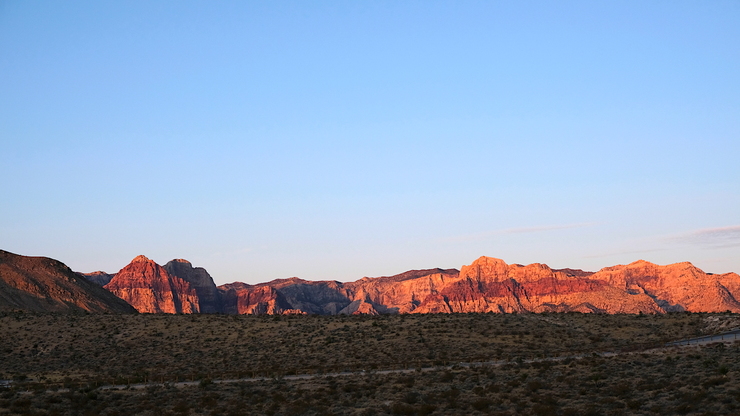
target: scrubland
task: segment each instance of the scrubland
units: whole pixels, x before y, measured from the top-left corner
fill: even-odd
[[[0,316],[0,379],[14,380],[9,386],[0,387],[0,414],[100,415],[141,415],[339,414],[524,414],[547,415],[671,414],[740,414],[740,349],[733,344],[658,349],[667,341],[693,337],[735,324],[736,314],[601,315],[565,313],[503,315],[487,314],[345,316],[106,315],[43,315],[15,313]],[[243,379],[266,376],[266,380],[219,383],[218,379]],[[292,374],[311,374],[312,379],[290,380]],[[406,368],[408,373],[386,373],[382,370]],[[334,375],[341,371],[364,372],[353,375]],[[128,388],[139,383],[151,383],[143,388]],[[608,357],[593,353],[619,353]],[[177,382],[196,380],[186,386]]]

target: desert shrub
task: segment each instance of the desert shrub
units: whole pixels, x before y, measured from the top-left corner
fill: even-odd
[[[557,407],[551,404],[536,403],[532,407],[532,413],[538,416],[555,416],[557,413]]]
[[[410,392],[407,392],[404,396],[404,397],[403,401],[408,404],[415,404],[418,402],[420,395],[418,392],[412,392],[414,391]]]
[[[526,387],[529,392],[535,392],[539,390],[539,389],[548,388],[547,384],[542,381],[543,380],[536,379],[528,382],[527,381]]]
[[[478,398],[471,403],[471,405],[475,410],[482,411],[488,409],[493,403],[493,401],[487,398]]]
[[[395,383],[409,387],[413,386],[415,382],[415,378],[412,376],[400,376],[396,379]]]
[[[394,402],[391,406],[390,410],[392,415],[416,415],[416,409],[414,406],[404,403],[398,402]]]
[[[455,377],[455,376],[452,372],[448,371],[444,371],[440,377],[440,381],[444,383],[448,383],[454,381]]]
[[[721,377],[713,377],[703,382],[702,385],[703,387],[708,388],[718,386],[723,384],[727,382],[728,380],[729,379],[723,376],[719,376]]]

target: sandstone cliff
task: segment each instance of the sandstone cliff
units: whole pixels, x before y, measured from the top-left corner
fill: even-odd
[[[243,283],[234,283],[221,286],[224,312],[230,314],[279,314],[302,313],[302,312],[293,308],[279,291],[273,287],[265,285],[257,286],[248,285]]]
[[[740,313],[740,303],[737,298],[740,294],[740,277],[735,273],[730,273],[715,275],[706,273],[687,262],[671,264],[666,266],[660,266],[643,260],[639,260],[628,265],[621,265],[605,268],[594,274],[593,278],[607,282],[613,286],[629,293],[643,293],[653,298],[665,311],[718,312],[731,311]]]
[[[61,262],[46,257],[27,257],[0,250],[0,310],[19,310],[39,312],[69,312],[80,311],[95,312],[136,313],[135,309],[128,304],[100,286],[76,274]]]
[[[194,268],[189,261],[182,259],[174,259],[164,265],[165,270],[171,275],[179,278],[189,283],[191,287],[195,289],[198,299],[200,313],[218,313],[222,312],[222,304],[221,295],[212,278],[204,268],[198,267]]]
[[[604,281],[595,278],[589,273],[570,269],[554,270],[546,265],[536,263],[525,266],[516,264],[509,265],[499,259],[481,257],[470,265],[462,267],[459,278],[441,290],[440,294],[452,312],[522,312],[571,311],[617,313],[659,313],[663,311],[650,296],[640,293],[630,293],[615,287]]]
[[[414,270],[393,276],[376,278],[364,278],[354,282],[345,283],[343,287],[348,298],[354,301],[362,301],[372,305],[374,309],[381,313],[407,313],[414,312],[429,296],[438,294],[444,288],[458,279],[459,273],[456,269],[429,269],[425,270]]]
[[[114,294],[127,302],[142,313],[200,313],[197,291],[186,281],[176,276],[171,275],[161,266],[144,256],[138,256],[129,264],[119,271],[115,276],[105,287]]]

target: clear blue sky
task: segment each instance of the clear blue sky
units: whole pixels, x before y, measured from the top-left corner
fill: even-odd
[[[234,281],[256,282],[285,277],[348,280],[432,267],[457,268],[484,254],[511,262],[591,269],[643,259],[662,264],[688,260],[709,272],[740,271],[740,1],[337,1],[164,2],[160,1],[0,1],[0,247],[14,253],[55,257],[78,271],[117,271],[140,253],[162,263],[183,257],[208,270],[219,284]]]

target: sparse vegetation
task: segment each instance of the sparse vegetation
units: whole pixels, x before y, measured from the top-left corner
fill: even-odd
[[[629,414],[736,414],[740,408],[740,346],[717,345],[642,352],[666,341],[700,335],[719,320],[736,319],[733,314],[599,315],[565,313],[504,315],[490,314],[343,316],[107,315],[45,315],[14,313],[0,316],[0,379],[14,380],[10,387],[0,387],[0,414],[204,415],[209,414],[359,414],[523,414],[546,415]],[[161,383],[140,389],[102,390],[99,385],[140,383],[145,381]],[[221,384],[218,379],[266,376],[267,380]],[[487,362],[505,360],[501,365],[454,366],[460,362]],[[635,351],[607,358],[590,354],[605,351]],[[289,374],[315,374],[314,378],[298,380],[284,379]],[[367,372],[350,376],[326,376],[344,370]],[[381,370],[407,368],[410,372],[384,374]],[[545,358],[577,355],[584,358],[551,360]],[[420,367],[451,366],[421,372]],[[195,380],[187,386],[172,383]]]

